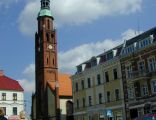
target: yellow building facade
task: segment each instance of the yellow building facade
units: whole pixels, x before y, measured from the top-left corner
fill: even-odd
[[[89,60],[77,66],[77,73],[71,77],[72,79],[73,94],[74,110],[74,114],[75,120],[108,120],[106,119],[115,120],[124,120],[125,113],[124,108],[123,88],[122,83],[121,74],[120,61],[118,57],[120,51],[122,46],[119,46],[115,48],[95,57],[93,57]]]

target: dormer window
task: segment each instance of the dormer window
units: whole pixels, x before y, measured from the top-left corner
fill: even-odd
[[[82,66],[80,65],[81,66],[77,66],[77,71],[78,73],[82,72]]]
[[[109,60],[113,58],[113,52],[111,52],[107,54],[107,60]]]
[[[97,60],[95,59],[91,61],[91,66],[93,67],[97,65]]]
[[[146,39],[140,41],[139,44],[139,48],[142,48],[152,43],[153,39],[154,38],[149,37],[148,38],[144,38]]]

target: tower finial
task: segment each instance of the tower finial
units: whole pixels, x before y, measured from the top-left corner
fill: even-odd
[[[50,9],[50,0],[41,0],[41,9]]]

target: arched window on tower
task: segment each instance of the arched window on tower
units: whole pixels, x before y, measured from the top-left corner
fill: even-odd
[[[49,63],[49,59],[47,57],[47,66]]]
[[[48,43],[50,39],[49,36],[49,35],[50,34],[46,33],[46,39]]]
[[[50,20],[49,19],[47,20],[48,24],[48,29],[50,29]]]
[[[46,5],[45,1],[44,3],[43,1],[43,7],[47,6]]]
[[[54,43],[54,36],[55,35],[51,34],[52,43]]]
[[[53,65],[55,65],[55,60],[53,58]]]

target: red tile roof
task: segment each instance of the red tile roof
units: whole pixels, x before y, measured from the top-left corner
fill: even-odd
[[[24,90],[21,86],[18,81],[14,80],[13,79],[8,77],[4,75],[3,75],[1,76],[0,77],[0,90],[7,90],[20,91],[24,91]]]
[[[59,96],[72,96],[72,83],[70,77],[70,75],[68,74],[64,74],[60,73],[58,74],[59,88]],[[49,83],[51,82],[48,83],[51,89],[54,90],[55,85],[53,84],[55,83]]]

